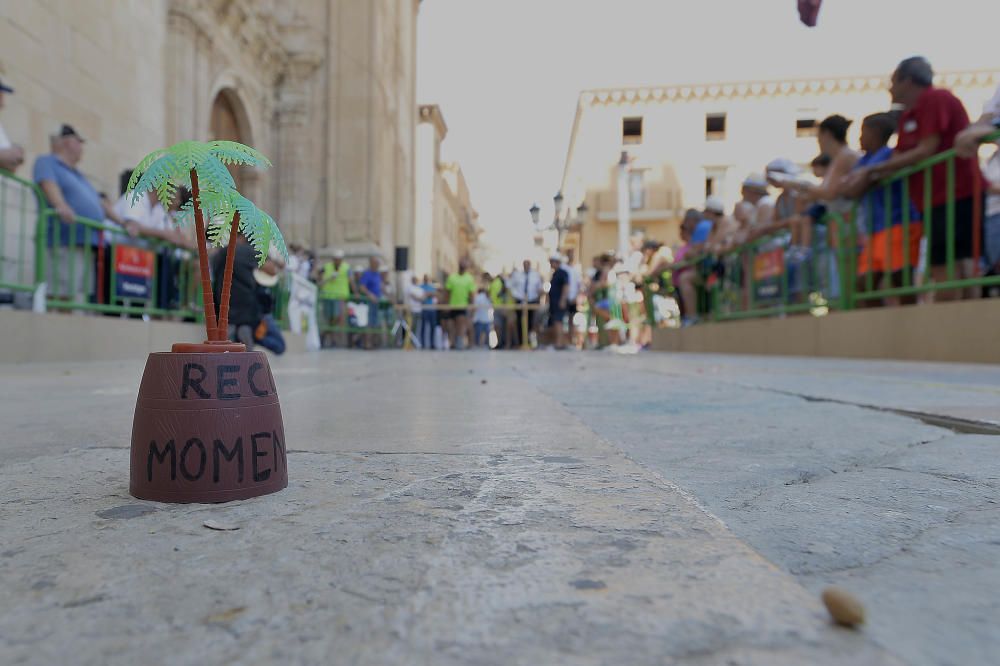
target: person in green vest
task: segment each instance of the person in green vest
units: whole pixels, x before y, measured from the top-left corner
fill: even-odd
[[[467,262],[463,259],[459,264],[458,273],[454,273],[449,276],[445,284],[451,316],[448,320],[448,334],[455,349],[468,348],[468,311],[472,297],[476,290],[476,280],[468,271]]]
[[[488,273],[483,273],[484,283],[488,285],[487,294],[494,307],[494,326],[497,336],[497,349],[503,349],[507,340],[505,335],[506,327],[505,311],[497,307],[504,305],[504,297],[506,294],[506,286],[502,277],[499,273],[491,279]]]
[[[325,323],[337,329],[333,335],[327,333],[324,337],[326,347],[334,343],[340,346],[346,344],[343,340],[344,331],[340,329],[346,328],[347,303],[351,293],[351,281],[350,266],[344,259],[344,251],[339,249],[332,252],[331,260],[323,264],[318,282],[323,310]]]

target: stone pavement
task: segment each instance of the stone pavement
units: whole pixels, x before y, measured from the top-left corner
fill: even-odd
[[[5,535],[0,550],[0,664],[412,663],[417,664],[966,664],[989,663],[1000,643],[989,622],[999,615],[996,436],[989,430],[1000,392],[1000,372],[992,368],[675,355],[334,353],[273,359],[286,424],[290,486],[277,495],[224,505],[162,505],[128,497],[127,445],[141,362],[0,367],[0,419],[9,434],[0,447],[0,524]],[[872,621],[859,633],[830,626],[817,592],[832,581],[853,590],[866,602]],[[965,428],[977,423],[988,434],[958,434],[885,409],[949,416]],[[207,519],[239,528],[233,532],[205,529]]]

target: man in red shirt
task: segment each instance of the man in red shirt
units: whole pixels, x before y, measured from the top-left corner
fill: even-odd
[[[902,61],[893,74],[890,89],[893,102],[902,105],[905,109],[899,119],[897,144],[892,158],[870,168],[869,175],[872,179],[881,179],[899,170],[953,147],[956,135],[969,125],[968,115],[961,102],[950,91],[933,87],[933,69],[923,57],[911,57]],[[973,219],[974,215],[973,194],[975,179],[982,179],[978,164],[974,159],[955,158],[954,163],[954,245],[955,275],[947,275],[947,219],[949,191],[947,179],[947,162],[942,162],[932,168],[930,210],[926,210],[923,170],[909,178],[909,195],[924,216],[930,216],[931,234],[928,240],[932,281],[973,278]],[[955,290],[937,292],[936,300],[951,300],[959,296]]]

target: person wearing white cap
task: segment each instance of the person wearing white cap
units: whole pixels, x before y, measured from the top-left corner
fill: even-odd
[[[712,230],[706,245],[709,252],[718,254],[729,248],[733,243],[739,228],[735,220],[725,214],[723,202],[720,197],[714,195],[707,197],[704,208],[704,217],[712,223]]]
[[[562,266],[564,259],[560,254],[554,254],[550,259],[550,265],[553,271],[548,294],[549,316],[549,328],[553,343],[557,349],[565,349],[564,334],[565,321],[568,309],[569,277],[567,272]]]
[[[320,297],[323,307],[325,324],[341,328],[346,327],[346,317],[347,311],[346,304],[351,292],[350,265],[344,260],[345,256],[343,250],[337,249],[327,254],[332,260],[323,264],[320,270],[321,274],[319,281]],[[337,331],[331,338],[326,335],[328,343],[335,342],[344,337],[341,331]]]
[[[741,194],[744,200],[754,206],[754,223],[756,227],[767,227],[774,219],[774,199],[768,194],[768,182],[762,174],[751,174],[743,181]]]

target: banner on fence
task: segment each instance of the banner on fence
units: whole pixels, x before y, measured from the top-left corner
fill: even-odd
[[[777,300],[781,298],[781,284],[785,268],[782,247],[757,254],[754,258],[753,266],[754,288],[754,296],[757,301]]]
[[[321,345],[316,314],[318,290],[316,285],[298,274],[291,273],[289,286],[290,290],[288,308],[288,317],[290,329],[294,334],[306,334],[306,348],[310,351],[319,350]]]
[[[151,251],[136,247],[117,245],[114,250],[113,267],[116,295],[120,299],[136,299],[145,300],[152,298],[152,285],[156,262],[155,254]]]

